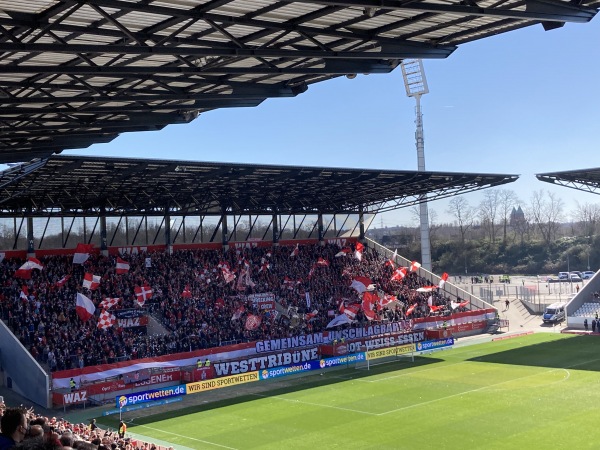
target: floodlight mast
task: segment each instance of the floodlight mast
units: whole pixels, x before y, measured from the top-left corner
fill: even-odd
[[[416,102],[416,130],[415,134],[418,163],[418,171],[425,171],[424,139],[422,113],[420,104],[421,96],[429,92],[427,82],[424,71],[422,60],[418,59],[406,59],[401,63],[401,67],[407,96],[415,98]],[[430,240],[428,214],[427,195],[420,196],[421,201],[419,205],[420,211],[421,258],[421,266],[428,271],[432,271]]]

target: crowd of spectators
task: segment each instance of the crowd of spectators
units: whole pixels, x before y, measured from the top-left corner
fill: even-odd
[[[229,343],[286,337],[325,330],[332,317],[339,314],[340,302],[347,306],[361,301],[361,295],[349,285],[356,276],[370,277],[378,292],[397,296],[398,303],[378,310],[376,320],[394,321],[430,315],[429,303],[442,308],[436,314],[450,310],[450,300],[439,290],[423,293],[415,291],[418,287],[433,284],[411,271],[400,281],[391,280],[395,267],[371,249],[365,248],[360,261],[355,255],[354,245],[342,250],[337,244],[282,247],[230,249],[226,251],[206,250],[185,250],[172,253],[161,252],[120,255],[130,265],[127,273],[117,274],[115,256],[91,255],[84,264],[73,264],[71,256],[51,256],[40,258],[43,270],[33,270],[31,279],[15,278],[14,273],[25,261],[7,258],[0,263],[0,313],[13,332],[34,357],[46,364],[53,371],[214,347]],[[143,307],[160,320],[170,332],[151,336],[137,328],[98,328],[99,307],[91,320],[83,321],[76,315],[75,300],[77,292],[85,293],[97,307],[104,298],[120,298],[119,304],[113,308],[140,308],[136,301],[135,287],[148,285],[154,293]],[[259,310],[246,296],[256,293],[272,293],[279,304],[279,310]],[[100,286],[91,292],[81,286],[85,272],[101,276]],[[261,324],[249,330],[245,321],[249,315],[258,316]],[[351,326],[364,326],[369,321],[360,310]],[[415,307],[407,318],[407,310],[416,303]],[[233,280],[226,273],[236,275]]]
[[[27,409],[23,407],[8,407],[0,401],[0,450],[22,449],[27,450],[56,450],[60,449],[99,450],[172,450],[172,447],[163,447],[128,437],[126,433],[118,430],[109,430],[98,427],[94,418],[88,424],[82,423],[74,424],[61,418],[43,416],[35,413],[33,409]]]

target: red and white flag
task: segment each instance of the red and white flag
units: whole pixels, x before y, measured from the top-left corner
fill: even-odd
[[[443,309],[443,305],[431,305],[430,308],[430,312],[435,312],[439,310]]]
[[[341,249],[341,251],[335,254],[335,257],[343,257],[350,253],[351,253],[351,249],[346,247],[345,247]]]
[[[403,280],[406,276],[407,275],[407,271],[405,267],[400,267],[396,269],[392,275],[391,280],[394,281],[399,281]]]
[[[236,276],[233,272],[231,272],[228,266],[221,268],[223,278],[224,278],[226,284],[228,284],[234,280],[235,280]]]
[[[294,257],[298,255],[299,253],[299,247],[297,243],[295,247],[293,250],[290,255],[290,257]]]
[[[464,307],[468,306],[469,302],[468,300],[464,300],[466,301],[458,302],[451,301],[451,307],[453,310],[459,307]]]
[[[82,264],[86,262],[90,255],[93,249],[93,244],[88,244],[78,243],[73,256],[73,264]]]
[[[439,288],[436,286],[431,285],[429,286],[424,286],[417,289],[415,290],[418,292],[431,292]]]
[[[30,299],[28,298],[29,294],[28,287],[24,285],[23,284],[20,294],[20,298],[25,302],[26,302]]]
[[[119,257],[117,257],[116,266],[116,273],[119,274],[124,274],[129,272],[130,268],[130,264],[126,261],[122,259]]]
[[[414,309],[418,306],[418,303],[415,303],[409,307],[406,312],[406,316],[407,316],[413,313]]]
[[[55,286],[58,287],[62,287],[71,277],[71,275],[65,275],[59,280],[55,283]]]
[[[261,319],[259,316],[250,314],[246,319],[245,328],[250,331],[255,330],[259,327],[261,323]]]
[[[181,295],[182,298],[190,298],[192,297],[192,293],[189,285],[186,285]]]
[[[353,288],[360,294],[364,293],[366,291],[376,289],[371,279],[366,277],[360,276],[356,276],[352,281],[350,287]]]
[[[416,261],[412,261],[410,267],[410,272],[416,272],[421,266],[421,264],[420,263]]]
[[[357,242],[355,246],[355,257],[360,261],[362,261],[362,255],[364,250],[364,246],[361,242]]]
[[[136,301],[137,303],[140,307],[144,306],[145,302],[151,298],[152,298],[153,291],[152,290],[149,285],[145,284],[142,286],[136,286],[134,289],[136,297]]]
[[[361,306],[364,314],[368,320],[374,320],[376,317],[376,306],[379,301],[379,297],[376,293],[372,292],[365,292],[363,295],[362,302]]]
[[[317,266],[327,267],[330,265],[329,261],[321,257],[319,257],[316,263]]]
[[[385,294],[384,297],[379,300],[378,305],[382,308],[390,305],[398,301],[397,297],[393,295],[389,294]]]
[[[385,266],[389,265],[390,266],[393,268],[395,267],[395,263],[397,255],[397,249],[396,249],[393,254],[391,258],[386,261]]]
[[[444,272],[441,277],[438,285],[440,289],[443,288],[449,276],[448,273]]]
[[[86,321],[92,317],[96,309],[92,301],[87,297],[81,293],[77,293],[76,298],[76,312],[81,321]]]
[[[33,257],[31,257],[15,272],[14,277],[25,279],[31,279],[31,274],[34,269],[42,270],[43,266],[39,260]]]
[[[340,306],[339,312],[346,315],[346,316],[352,320],[354,320],[356,316],[356,315],[361,308],[361,305],[357,304],[353,304],[348,306],[344,306],[343,302]]]
[[[310,321],[314,319],[318,314],[318,311],[316,310],[314,310],[310,313],[306,313],[305,316],[305,320]]]
[[[332,328],[336,326],[352,323],[352,319],[345,314],[341,314],[337,316],[334,319],[329,322],[326,328]]]
[[[242,305],[235,310],[233,315],[232,316],[231,320],[239,320],[245,311],[245,307],[246,306]]]
[[[114,326],[116,322],[116,317],[108,311],[104,310],[100,314],[97,326],[100,329],[106,329],[110,328]]]
[[[83,281],[83,287],[88,289],[90,290],[94,290],[98,288],[100,286],[101,278],[99,275],[94,275],[90,273],[85,273]]]
[[[99,304],[100,308],[107,310],[113,307],[114,306],[118,305],[120,298],[106,298]]]

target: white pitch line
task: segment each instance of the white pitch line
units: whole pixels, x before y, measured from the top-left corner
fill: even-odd
[[[493,384],[451,395],[434,399],[424,402],[414,404],[377,414],[376,415],[380,416],[421,406],[467,394],[480,391],[485,389],[514,381],[560,370],[566,371],[568,376],[559,382],[565,381],[570,378],[570,373],[567,369],[591,363],[600,360],[600,358],[596,359],[587,361],[569,366],[566,368],[555,368],[547,370],[543,372],[533,374],[507,380]]]
[[[250,395],[257,396],[263,398],[272,398],[284,401],[295,403],[308,405],[320,407],[340,410],[373,416],[377,416],[381,414],[376,413],[358,410],[354,409],[322,404],[315,403],[294,399],[288,399],[283,397],[277,396],[272,396],[255,393]]]
[[[171,432],[161,429],[151,427],[146,425],[142,425],[136,424],[136,427],[142,427],[150,429],[156,431],[172,435],[186,439],[195,441],[214,446],[227,449],[234,450],[239,450],[235,448],[208,441],[191,437]]]

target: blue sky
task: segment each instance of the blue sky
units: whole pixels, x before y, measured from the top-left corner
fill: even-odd
[[[600,197],[566,188],[556,187],[535,180],[534,173],[597,167],[600,120],[600,18],[586,24],[566,24],[563,28],[546,32],[540,25],[461,45],[447,60],[424,60],[430,92],[422,100],[424,117],[426,169],[439,171],[520,174],[520,180],[504,187],[515,191],[524,204],[528,203],[533,190],[551,190],[561,196],[569,212],[575,203],[599,203]],[[344,77],[310,86],[307,92],[291,99],[272,99],[255,108],[222,109],[204,114],[190,124],[169,126],[159,132],[127,133],[110,143],[68,152],[75,155],[119,156],[226,162],[416,170],[414,99],[406,97],[400,68],[388,75],[360,75],[351,81]],[[406,209],[384,215],[383,225],[414,225],[412,214]],[[451,220],[445,212],[447,201],[430,202],[440,221]],[[466,197],[472,205],[479,204],[482,193],[472,193]]]

